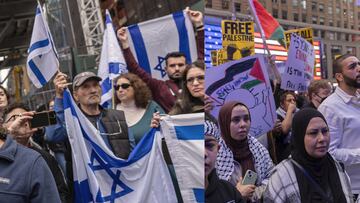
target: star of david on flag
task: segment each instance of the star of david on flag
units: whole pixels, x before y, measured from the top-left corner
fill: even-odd
[[[177,202],[176,196],[169,172],[163,157],[161,146],[161,131],[153,129],[146,135],[142,139],[130,154],[127,160],[116,157],[112,151],[107,147],[99,132],[83,114],[73,99],[69,90],[65,90],[63,99],[66,127],[72,149],[75,198],[75,202],[114,202],[118,203],[168,202]]]
[[[197,51],[193,26],[187,15],[182,11],[180,11],[169,15],[129,26],[127,30],[129,38],[129,42],[130,48],[140,66],[154,78],[165,80],[167,79],[166,73],[164,69],[165,65],[164,57],[171,52],[181,52],[185,54],[188,64],[197,60]]]
[[[163,78],[166,76],[165,65],[166,67],[165,62],[165,58],[160,56],[158,56],[158,63],[155,67],[154,70],[159,71],[160,71],[161,75],[162,79]]]

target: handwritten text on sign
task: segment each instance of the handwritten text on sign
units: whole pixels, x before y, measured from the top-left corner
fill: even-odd
[[[313,77],[313,72],[315,56],[314,49],[312,45],[306,40],[302,38],[295,34],[291,34],[291,41],[289,50],[288,55],[288,59],[285,67],[285,71],[282,75],[281,89],[303,92],[307,91],[308,86]]]

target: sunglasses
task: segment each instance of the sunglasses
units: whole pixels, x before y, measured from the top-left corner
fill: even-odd
[[[205,78],[205,76],[203,75],[198,75],[200,76],[190,77],[187,79],[186,80],[187,83],[189,84],[193,84],[196,79],[199,83],[203,83]]]
[[[119,90],[120,86],[122,89],[128,89],[131,85],[132,84],[125,83],[118,85],[114,85],[114,89],[117,90]]]

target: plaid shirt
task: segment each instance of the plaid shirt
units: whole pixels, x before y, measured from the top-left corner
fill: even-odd
[[[301,203],[300,193],[297,180],[291,161],[289,157],[288,159],[284,160],[276,166],[273,170],[265,191],[263,194],[264,202],[267,203]],[[335,163],[337,169],[344,194],[347,202],[353,202],[350,185],[350,181],[348,176],[336,160]]]

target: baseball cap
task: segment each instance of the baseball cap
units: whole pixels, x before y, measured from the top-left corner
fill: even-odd
[[[84,72],[77,74],[74,79],[73,82],[73,88],[74,90],[78,87],[80,86],[86,81],[90,79],[95,79],[93,80],[101,81],[102,79],[94,73],[92,72]]]

